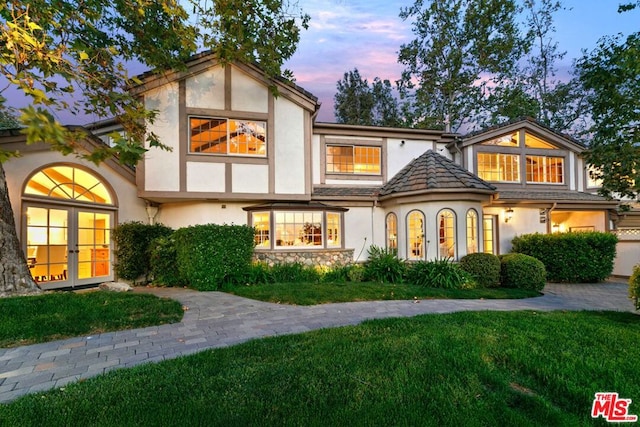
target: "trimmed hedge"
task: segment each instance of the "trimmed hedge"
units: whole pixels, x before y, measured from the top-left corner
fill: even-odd
[[[639,265],[634,266],[632,274],[629,280],[629,298],[633,299],[636,310],[640,310],[640,263]]]
[[[150,260],[150,268],[153,283],[162,286],[176,286],[185,284],[186,280],[181,277],[179,271],[177,264],[177,255],[175,242],[172,236],[165,236],[154,239],[151,244],[149,252]]]
[[[114,267],[116,275],[120,278],[133,281],[138,280],[142,277],[148,281],[151,269],[149,258],[149,250],[152,241],[158,237],[170,235],[174,230],[161,224],[150,225],[139,222],[127,222],[121,224],[114,228],[113,233],[113,238],[115,242],[115,260]]]
[[[193,288],[203,291],[218,290],[224,283],[242,283],[245,273],[251,266],[254,244],[254,229],[248,226],[240,225],[224,225],[208,224],[186,227],[175,231],[173,235],[176,246],[176,260],[180,275]]]
[[[500,256],[501,268],[501,283],[503,287],[511,288],[528,289],[534,290],[540,292],[544,287],[546,283],[546,276],[545,267],[542,262],[531,256],[520,253],[510,253]]]
[[[461,268],[472,276],[478,286],[490,288],[500,286],[500,278],[501,264],[498,256],[488,253],[474,253],[463,256],[459,262]]]
[[[519,236],[513,239],[513,252],[523,253],[534,257],[543,262],[546,268],[548,280],[554,282],[585,283],[600,282],[610,276],[613,270],[616,251],[617,237],[611,233],[595,232],[577,232],[579,233],[531,234]]]

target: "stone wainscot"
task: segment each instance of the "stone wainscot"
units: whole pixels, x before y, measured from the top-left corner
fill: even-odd
[[[294,251],[290,250],[282,251],[255,251],[253,257],[255,261],[263,262],[270,266],[278,264],[287,264],[298,263],[307,266],[334,266],[345,265],[353,263],[353,259],[354,249],[334,249],[330,250],[324,249],[322,250],[306,250]]]

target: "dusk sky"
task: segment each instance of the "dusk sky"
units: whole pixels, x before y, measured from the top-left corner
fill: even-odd
[[[337,83],[347,71],[358,68],[360,75],[371,83],[374,78],[389,79],[392,83],[399,78],[403,67],[397,62],[399,47],[413,39],[410,23],[401,20],[398,16],[401,8],[413,4],[408,1],[378,0],[300,0],[299,4],[311,17],[309,30],[303,32],[298,50],[286,65],[295,75],[297,84],[317,96],[322,104],[317,121],[334,122],[333,99]],[[580,57],[582,49],[592,50],[601,36],[620,33],[627,35],[640,29],[640,10],[617,14],[619,0],[562,0],[567,10],[559,11],[555,16],[556,29],[555,38],[559,45],[559,50],[568,52],[560,65],[557,76],[567,76],[574,59]]]
[[[337,83],[347,71],[357,67],[361,75],[371,83],[376,76],[394,82],[401,74],[402,66],[397,63],[397,55],[401,45],[412,40],[411,23],[402,21],[398,16],[401,8],[411,5],[411,1],[377,0],[299,0],[299,6],[312,17],[309,30],[302,32],[301,41],[295,54],[284,66],[293,71],[298,85],[317,96],[322,104],[317,121],[334,122],[333,101]],[[627,35],[640,29],[640,10],[617,14],[618,0],[563,0],[566,10],[558,12],[555,17],[556,28],[555,39],[559,44],[560,51],[567,51],[566,57],[558,67],[558,77],[567,76],[574,59],[581,56],[581,49],[592,50],[601,36],[621,33]],[[64,112],[55,114],[63,124],[85,124],[97,119],[89,117],[76,117]],[[25,105],[25,98],[12,91],[5,94],[12,106],[19,107]],[[131,73],[139,73],[147,70],[134,68]]]

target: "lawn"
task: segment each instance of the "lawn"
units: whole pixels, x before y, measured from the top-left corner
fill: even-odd
[[[0,408],[0,422],[6,426],[39,425],[56,426],[81,425],[104,426],[153,425],[262,426],[269,425],[334,426],[394,425],[473,426],[480,425],[527,426],[607,424],[601,419],[593,421],[590,414],[595,392],[611,391],[633,400],[628,413],[640,415],[640,318],[634,313],[600,312],[470,312],[370,321],[360,325],[252,341],[233,347],[208,351],[178,359],[117,371],[43,394],[29,395]]]
[[[0,299],[0,312],[2,316],[0,323],[0,347],[6,347],[30,344],[83,335],[91,335],[111,331],[144,327],[154,325],[179,322],[183,315],[181,304],[173,300],[147,295],[98,291],[84,293],[58,292],[35,296],[4,298]]]
[[[242,286],[226,286],[223,291],[247,298],[276,303],[303,305],[358,301],[389,300],[438,299],[503,299],[526,298],[540,296],[538,292],[530,290],[501,288],[454,289],[429,288],[407,284],[388,284],[371,282],[357,283],[283,283]]]

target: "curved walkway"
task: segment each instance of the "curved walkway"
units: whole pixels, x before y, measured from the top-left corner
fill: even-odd
[[[298,333],[323,328],[358,324],[369,319],[415,316],[419,314],[485,310],[507,311],[520,310],[603,310],[634,311],[633,304],[627,297],[627,284],[612,283],[569,285],[547,284],[544,296],[517,300],[451,300],[383,301],[328,304],[313,306],[291,306],[256,301],[218,292],[199,292],[187,289],[167,288],[139,288],[135,292],[145,292],[178,300],[187,308],[183,320],[179,323],[75,338],[9,349],[0,349],[0,402],[8,402],[24,394],[63,387],[67,383],[92,377],[117,368],[165,360],[207,349],[234,345],[251,339],[277,335]]]

